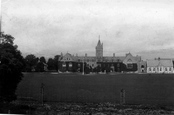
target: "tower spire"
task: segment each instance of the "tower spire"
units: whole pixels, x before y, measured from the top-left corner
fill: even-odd
[[[102,45],[101,44],[100,40],[100,36],[99,34],[99,39],[97,45],[98,46]]]

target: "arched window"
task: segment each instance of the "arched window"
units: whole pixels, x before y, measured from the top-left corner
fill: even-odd
[[[157,66],[157,71],[159,71],[159,68]]]
[[[166,66],[165,71],[167,71],[167,67]]]
[[[155,68],[153,68],[153,71],[155,71]]]
[[[151,68],[149,68],[149,71],[151,71]]]
[[[132,62],[132,60],[130,59],[126,62]]]
[[[172,68],[169,68],[169,71],[172,71]]]

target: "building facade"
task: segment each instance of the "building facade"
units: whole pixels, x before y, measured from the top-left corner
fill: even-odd
[[[106,72],[104,73],[111,72],[124,72],[139,73],[146,72],[146,63],[141,60],[141,56],[134,56],[130,53],[128,53],[124,56],[116,56],[114,52],[113,55],[114,56],[103,56],[103,43],[99,40],[96,47],[95,46],[96,53],[95,51],[96,55],[94,56],[88,56],[86,53],[85,56],[80,56],[76,55],[76,56],[69,54],[71,53],[66,53],[65,55],[61,54],[61,56],[59,66],[59,71],[64,72],[81,72],[85,71],[85,73],[94,72]]]
[[[172,59],[162,59],[159,58],[155,59],[147,60],[147,73],[173,73],[174,72],[173,67],[173,63]]]

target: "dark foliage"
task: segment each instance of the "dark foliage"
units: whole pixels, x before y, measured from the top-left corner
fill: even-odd
[[[56,55],[54,58],[54,65],[56,70],[58,70],[59,59],[60,55]]]
[[[36,63],[35,71],[38,72],[44,72],[45,71],[46,61],[45,57],[41,56],[43,57],[40,57],[40,58],[37,64]]]
[[[0,45],[0,101],[3,102],[9,102],[15,99],[16,99],[15,91],[19,82],[20,82],[23,76],[22,71],[25,65],[24,60],[22,56],[20,51],[18,50],[16,45],[13,45],[13,42],[14,38],[9,35],[5,35],[3,33],[1,38],[4,39],[2,43]]]
[[[41,56],[43,57],[40,57],[40,62],[45,63],[46,63],[46,61],[45,57]]]
[[[26,56],[25,59],[26,66],[25,71],[29,72],[34,71],[35,71],[35,68],[38,62],[39,58],[38,58],[34,55],[32,54],[30,54]]]
[[[56,55],[55,57],[54,55],[54,59],[50,58],[49,58],[47,63],[48,67],[48,70],[56,70],[56,72],[59,68],[60,61],[59,63],[59,61],[60,55]]]
[[[48,67],[48,70],[55,70],[54,61],[52,58],[49,58],[47,63]]]
[[[44,72],[45,71],[44,68],[44,63],[42,62],[38,62],[35,69],[36,72]]]

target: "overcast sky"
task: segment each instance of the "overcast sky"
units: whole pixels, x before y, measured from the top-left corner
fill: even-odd
[[[84,55],[86,53],[91,56],[95,56],[95,48],[100,34],[100,39],[104,45],[104,56],[112,56],[114,52],[116,56],[122,56],[126,53],[130,52],[134,55],[141,55],[143,59],[159,57],[167,57],[174,58],[174,0],[2,0],[2,29],[6,34],[10,34],[15,37],[15,43],[24,55],[33,53],[38,56],[52,57],[63,52],[63,54],[68,52],[72,54]]]

